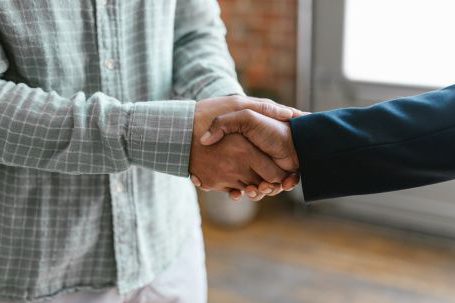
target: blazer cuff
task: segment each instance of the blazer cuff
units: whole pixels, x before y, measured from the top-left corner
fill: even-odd
[[[324,177],[325,169],[322,169],[321,162],[316,155],[321,155],[325,153],[324,148],[327,145],[320,141],[323,140],[317,114],[312,114],[292,119],[291,118],[290,122],[294,146],[299,158],[302,189],[305,202],[308,206],[310,202],[324,198],[324,182],[320,182]]]

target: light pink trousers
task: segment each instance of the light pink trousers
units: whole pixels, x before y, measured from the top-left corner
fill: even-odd
[[[61,295],[50,301],[50,303],[172,303],[207,303],[207,284],[204,247],[201,228],[198,224],[191,236],[188,240],[181,254],[167,270],[161,274],[149,285],[123,297],[119,295],[116,288],[113,288],[101,291],[86,291],[65,295]]]

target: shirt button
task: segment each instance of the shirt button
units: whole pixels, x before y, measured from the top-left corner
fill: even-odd
[[[118,184],[117,182],[115,186],[115,190],[117,193],[121,193],[124,192],[124,187],[122,183],[118,182]]]
[[[111,59],[106,59],[108,60],[105,60],[104,64],[107,69],[111,70],[115,69],[116,65],[116,64],[115,60]]]

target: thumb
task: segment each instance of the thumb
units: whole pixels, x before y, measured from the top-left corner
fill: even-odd
[[[234,133],[246,134],[249,130],[251,126],[257,121],[255,117],[258,114],[253,111],[248,109],[235,112],[233,112],[216,117],[213,121],[209,129],[206,133],[202,135],[200,141],[202,145],[212,145],[218,142],[226,135]]]

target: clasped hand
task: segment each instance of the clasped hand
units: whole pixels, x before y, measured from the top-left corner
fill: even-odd
[[[278,104],[270,100],[239,96],[231,96],[204,100],[197,103],[196,107],[190,161],[190,171],[192,182],[206,192],[210,190],[228,192],[233,200],[238,200],[244,191],[253,200],[258,201],[266,195],[275,195],[284,190],[292,190],[299,181],[298,169],[299,165],[297,156],[294,149],[288,119],[305,114],[298,110]]]

